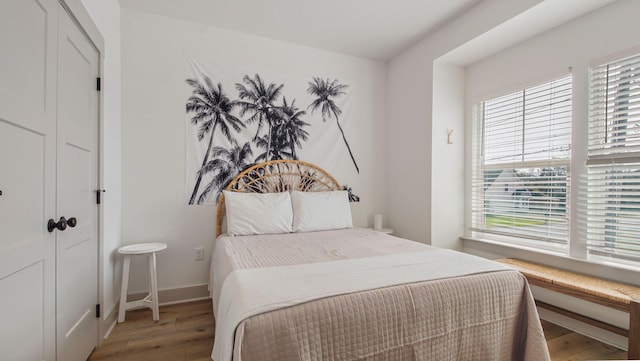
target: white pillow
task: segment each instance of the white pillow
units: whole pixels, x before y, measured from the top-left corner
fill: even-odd
[[[227,222],[227,234],[234,236],[242,235],[265,234],[290,233],[292,230],[292,222],[293,218],[290,193],[288,192],[259,194],[261,193],[246,193],[227,191],[223,191],[225,201]]]
[[[353,228],[352,219],[347,191],[307,192],[292,191],[291,198],[293,209],[293,232],[303,232],[327,230],[338,229]]]

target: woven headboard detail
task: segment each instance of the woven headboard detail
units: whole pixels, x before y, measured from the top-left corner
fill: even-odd
[[[266,162],[260,163],[246,169],[233,179],[224,190],[231,191],[249,193],[271,193],[295,190],[299,191],[308,192],[341,190],[342,188],[335,178],[321,168],[306,162],[295,160],[274,160]],[[216,237],[222,233],[222,225],[225,214],[224,200],[224,196],[221,194],[217,208],[216,229]]]

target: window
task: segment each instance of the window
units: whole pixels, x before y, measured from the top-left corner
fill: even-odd
[[[628,258],[640,262],[640,55],[590,68],[589,127],[588,160],[587,235],[587,247],[591,255],[600,255],[619,258]]]
[[[539,247],[556,249],[566,247],[569,239],[569,197],[572,102],[572,77],[568,76],[482,102],[478,106],[478,115],[474,132],[472,183],[472,235],[479,238],[534,245]]]

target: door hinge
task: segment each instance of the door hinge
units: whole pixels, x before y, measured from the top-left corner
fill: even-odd
[[[101,91],[101,77],[97,77],[96,84],[96,89],[97,91]]]
[[[95,312],[96,318],[99,318],[101,316],[100,305],[101,304],[96,304]]]
[[[106,192],[106,190],[99,189],[95,191],[96,193],[96,202],[98,205],[101,204],[101,194],[104,192]]]

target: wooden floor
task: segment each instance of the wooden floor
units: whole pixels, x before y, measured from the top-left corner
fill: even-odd
[[[160,306],[160,320],[156,322],[152,320],[151,309],[145,309],[127,311],[125,322],[117,325],[103,344],[92,353],[89,360],[112,361],[211,361],[211,353],[213,345],[214,327],[211,300],[164,306]]]
[[[591,360],[626,360],[627,353],[624,351],[579,334],[543,320],[542,323],[552,361],[568,361]]]
[[[151,311],[147,309],[126,312],[126,322],[117,325],[105,342],[91,354],[90,361],[211,361],[210,356],[213,345],[214,325],[210,300],[201,301],[160,307],[160,322],[151,321]],[[542,321],[552,361],[609,360],[626,360],[626,352],[620,350],[550,323]]]

